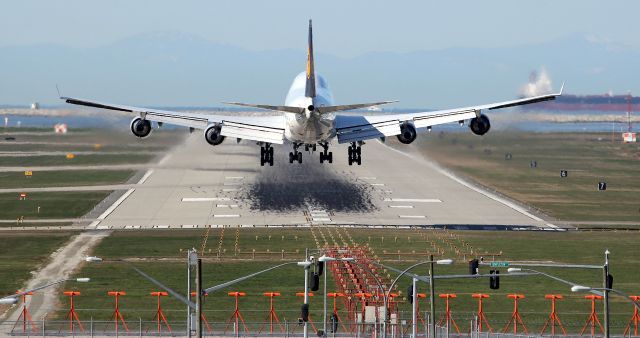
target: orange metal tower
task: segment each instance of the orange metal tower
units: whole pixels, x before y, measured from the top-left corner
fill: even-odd
[[[551,300],[551,312],[541,331],[540,335],[543,335],[547,327],[551,324],[551,335],[555,337],[555,324],[557,323],[566,337],[566,332],[557,314],[556,307],[556,299],[563,299],[563,296],[558,294],[548,294],[544,297]]]
[[[212,332],[212,328],[208,321],[207,320],[203,312],[202,314],[201,312],[201,318],[204,323],[206,327],[208,332]],[[195,297],[196,296],[196,292],[194,291],[191,292],[191,297]],[[210,294],[204,292],[203,296],[206,297]]]
[[[310,313],[309,312],[308,321],[311,325],[315,333],[317,333],[317,330],[313,321]],[[296,296],[301,297],[305,297],[304,292],[298,292],[297,291]],[[313,297],[314,295],[314,293],[312,292],[308,292],[308,297]]]
[[[581,337],[590,323],[591,325],[591,336],[595,336],[595,332],[596,324],[598,325],[602,333],[604,334],[604,330],[597,316],[596,309],[596,300],[600,300],[604,297],[597,295],[588,295],[583,298],[591,300],[591,312],[580,333]]]
[[[75,310],[74,297],[80,295],[80,291],[66,291],[62,294],[69,296],[70,300],[70,308],[65,318],[69,320],[70,330],[72,333],[75,331],[74,326],[75,328],[74,321],[77,322],[78,326],[83,333],[84,329],[82,323],[81,323]]]
[[[625,336],[629,333],[632,323],[634,326],[634,335],[638,337],[638,325],[640,321],[640,316],[638,308],[634,306],[634,311],[624,332],[623,336]],[[631,299],[636,302],[640,301],[640,296],[630,296]]]
[[[110,320],[114,320],[116,335],[117,335],[119,328],[119,320],[121,321],[127,333],[129,330],[125,321],[119,309],[119,297],[122,296],[126,295],[126,292],[122,291],[109,291],[107,294],[110,296],[114,296],[115,298],[115,309],[111,317],[110,316]]]
[[[229,326],[233,321],[235,324],[235,328],[238,333],[240,329],[239,325],[241,321],[243,326],[246,333],[248,334],[249,332],[243,317],[239,309],[239,297],[247,296],[245,292],[228,292],[228,296],[235,297],[235,307],[234,311],[225,327],[225,334],[227,331]]]
[[[327,293],[327,296],[333,298],[333,303],[332,314],[337,321],[342,325],[344,331],[346,332],[347,330],[346,326],[345,326],[343,321],[339,315],[337,308],[337,298],[340,297],[345,297],[347,296],[343,293],[336,292],[332,293]]]
[[[486,318],[483,308],[483,299],[490,298],[490,295],[486,294],[478,293],[474,294],[472,294],[472,298],[474,298],[478,299],[478,310],[477,314],[478,318],[478,328],[479,332],[483,332],[483,324],[487,324],[486,325],[490,333],[492,333],[492,330]]]
[[[284,328],[280,322],[277,315],[275,311],[274,303],[274,297],[281,296],[281,293],[277,292],[264,292],[263,295],[269,297],[269,301],[270,305],[268,314],[266,319],[269,323],[269,333],[273,335],[273,328],[274,320],[278,324],[282,332],[284,333]],[[266,321],[259,330],[259,333],[261,333],[263,328],[266,324]]]
[[[33,295],[33,292],[29,292],[21,295],[23,306],[21,313],[14,325],[11,331],[13,333],[17,324],[22,322],[22,332],[26,334],[27,326],[31,326],[32,332],[37,332],[37,328],[27,308],[26,301],[27,296]],[[21,292],[17,290],[16,294],[20,294]]]
[[[518,323],[521,325],[525,333],[528,334],[527,328],[523,322],[519,312],[518,305],[518,299],[522,299],[526,296],[522,294],[510,294],[506,297],[514,299],[514,309],[511,317],[509,321],[502,331],[502,333],[506,333],[513,322],[513,334],[517,334]]]
[[[440,320],[438,324],[440,326],[444,323],[449,326],[452,324],[458,334],[460,333],[459,326],[458,328],[457,324],[454,319],[451,315],[451,311],[449,301],[449,299],[457,298],[457,294],[439,294],[439,297],[445,299],[445,313],[441,319]]]
[[[157,297],[157,308],[156,313],[154,317],[155,322],[156,320],[157,328],[157,333],[161,332],[161,322],[164,322],[168,329],[171,334],[172,330],[162,310],[161,303],[161,297],[165,297],[168,296],[168,292],[161,292],[155,291],[157,292],[151,292],[150,295]]]

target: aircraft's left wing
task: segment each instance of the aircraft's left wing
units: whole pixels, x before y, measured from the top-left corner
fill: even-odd
[[[196,129],[204,129],[213,124],[217,124],[221,126],[221,135],[225,136],[270,143],[278,144],[282,144],[284,139],[285,120],[283,116],[229,116],[191,113],[170,111],[105,103],[89,100],[67,97],[61,97],[61,99],[70,104],[79,105],[117,111],[127,112],[146,120],[157,122],[183,126]]]
[[[345,143],[398,135],[401,133],[401,125],[405,123],[410,123],[416,128],[423,128],[451,122],[457,122],[479,117],[482,110],[491,110],[524,105],[544,101],[553,100],[562,94],[562,88],[559,93],[538,96],[482,105],[428,112],[387,115],[355,116],[356,115],[336,115],[336,131],[339,143]]]

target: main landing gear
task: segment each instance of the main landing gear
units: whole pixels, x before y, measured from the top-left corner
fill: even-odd
[[[274,149],[269,143],[265,143],[261,148],[261,161],[260,159],[261,166],[264,166],[265,164],[269,164],[269,166],[273,166],[274,156]]]
[[[328,163],[332,163],[333,159],[332,152],[328,152],[328,150],[329,146],[327,142],[324,142],[319,144],[323,147],[323,151],[320,154],[320,163],[325,163],[323,162],[328,161]]]
[[[362,156],[361,155],[361,146],[355,142],[352,142],[348,149],[348,163],[349,165],[353,165],[353,163],[358,163],[356,164],[361,165]]]
[[[298,151],[298,149],[300,146],[300,144],[294,143],[293,146],[293,152],[290,152],[289,155],[289,163],[294,163],[292,162],[297,161],[298,163],[302,163],[302,153]]]

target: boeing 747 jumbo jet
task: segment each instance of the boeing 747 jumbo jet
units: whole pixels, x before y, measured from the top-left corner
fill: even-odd
[[[305,71],[296,76],[288,92],[283,106],[230,102],[230,104],[279,112],[279,116],[225,116],[176,112],[112,104],[67,97],[60,98],[68,103],[105,109],[128,112],[135,115],[130,124],[131,132],[136,136],[142,138],[149,136],[153,128],[151,122],[156,122],[159,126],[165,123],[188,127],[192,131],[196,129],[203,130],[204,139],[212,146],[221,144],[227,137],[255,141],[261,146],[260,164],[273,166],[274,160],[273,144],[283,144],[286,139],[292,146],[292,150],[289,154],[289,163],[297,162],[302,164],[302,154],[300,148],[316,150],[316,146],[323,147],[319,157],[320,163],[333,162],[333,153],[329,151],[330,144],[336,137],[339,144],[350,143],[348,150],[348,163],[361,165],[362,158],[361,147],[367,140],[395,136],[404,144],[410,144],[416,139],[418,127],[430,130],[432,126],[446,123],[457,122],[462,124],[467,120],[472,133],[482,136],[490,130],[490,120],[482,111],[516,106],[556,99],[562,92],[508,101],[461,108],[418,113],[363,115],[342,115],[335,112],[371,107],[394,102],[388,101],[341,105],[335,104],[326,79],[315,73],[311,21],[309,21],[307,66]]]

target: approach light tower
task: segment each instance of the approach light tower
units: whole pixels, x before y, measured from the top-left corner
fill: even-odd
[[[632,96],[630,92],[629,91],[627,98],[628,107],[627,112],[628,127],[627,132],[622,133],[623,142],[625,143],[629,143],[636,142],[636,133],[632,132],[631,111],[632,113]]]

